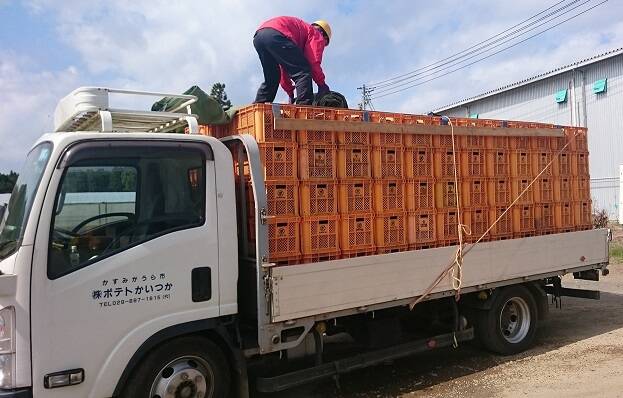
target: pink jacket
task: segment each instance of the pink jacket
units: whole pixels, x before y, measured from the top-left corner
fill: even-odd
[[[258,29],[271,28],[276,30],[294,42],[303,52],[310,65],[312,78],[319,86],[325,84],[325,76],[321,67],[322,56],[325,46],[324,38],[321,32],[299,18],[286,16],[281,16],[269,20],[263,23]],[[280,66],[281,76],[280,84],[289,96],[293,96],[294,92],[294,87],[291,79],[283,67]]]

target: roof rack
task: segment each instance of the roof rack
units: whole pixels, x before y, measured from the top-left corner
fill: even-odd
[[[75,90],[59,101],[55,111],[54,122],[54,132],[90,131],[113,132],[170,132],[177,129],[184,124],[188,125],[190,134],[198,134],[198,124],[196,116],[192,114],[190,105],[197,101],[197,96],[153,92],[126,90],[97,87],[82,87]],[[114,108],[110,108],[110,93],[141,96],[168,97],[186,100],[177,107],[167,112],[146,111]],[[186,113],[178,112],[186,107]]]

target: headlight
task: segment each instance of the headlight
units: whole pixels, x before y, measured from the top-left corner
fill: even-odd
[[[14,337],[15,333],[15,312],[14,307],[6,307],[0,310],[0,388],[13,388],[15,384],[15,341]]]

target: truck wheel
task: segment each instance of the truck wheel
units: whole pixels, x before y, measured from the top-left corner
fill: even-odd
[[[530,291],[524,287],[520,285],[505,288],[495,297],[490,310],[481,312],[476,327],[480,341],[488,350],[504,355],[512,355],[528,349],[533,343],[536,333],[538,313],[536,302]]]
[[[230,375],[228,363],[222,351],[213,343],[205,339],[193,337],[183,337],[165,343],[147,355],[128,381],[122,397],[129,398],[218,398],[227,397],[230,384]]]

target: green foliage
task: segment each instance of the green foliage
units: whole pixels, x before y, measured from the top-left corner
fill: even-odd
[[[224,83],[220,83],[216,82],[212,87],[210,94],[210,96],[215,98],[223,108],[224,111],[226,111],[232,107],[231,101],[228,98],[227,94],[225,90],[226,85]]]
[[[610,251],[609,249],[611,262],[618,263],[619,263],[623,262],[623,246],[620,242],[614,241],[610,243]]]
[[[11,193],[16,182],[18,177],[17,173],[13,171],[10,171],[9,174],[4,174],[0,173],[0,193]]]

